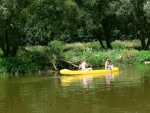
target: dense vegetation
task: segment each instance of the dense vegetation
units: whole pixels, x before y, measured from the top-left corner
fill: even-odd
[[[53,41],[46,46],[27,46],[24,48],[19,48],[19,50],[16,56],[14,57],[5,57],[1,56],[0,59],[0,73],[4,75],[9,73],[14,74],[21,74],[37,72],[45,72],[53,70],[58,70],[64,68],[77,69],[77,67],[71,65],[67,65],[67,63],[63,61],[68,61],[76,65],[80,65],[78,64],[82,62],[82,60],[86,58],[88,63],[94,68],[104,68],[104,61],[106,57],[110,57],[111,63],[117,66],[124,63],[124,64],[129,63],[134,63],[139,62],[144,63],[144,61],[150,61],[150,52],[148,49],[147,51],[143,50],[139,51],[133,48],[140,46],[140,42],[136,40],[128,42],[126,45],[123,45],[124,41],[118,41],[118,40],[112,43],[112,46],[117,49],[110,50],[99,50],[99,43],[100,42],[96,41],[85,43],[81,43],[65,44],[64,42],[60,41]]]
[[[61,67],[60,59],[65,59],[71,61],[75,63],[79,61],[84,57],[88,57],[88,61],[92,64],[97,65],[101,65],[97,62],[102,62],[103,57],[107,56],[107,54],[111,54],[112,60],[115,56],[119,55],[122,57],[130,57],[126,60],[133,61],[132,56],[129,55],[133,52],[134,56],[138,55],[140,57],[135,57],[134,61],[142,61],[149,60],[150,34],[150,0],[0,0],[0,47],[2,51],[1,56],[0,63],[1,67],[0,72],[9,72],[13,73],[17,72],[21,73],[32,72],[54,67],[55,70],[59,66]],[[127,41],[131,41],[136,39],[138,42],[138,47],[136,44],[129,47]],[[87,47],[88,44],[92,46],[94,47]],[[127,50],[130,48],[131,53]],[[124,41],[124,43],[120,43],[120,41]],[[141,55],[145,56],[143,59]],[[68,56],[73,55],[74,57]],[[36,48],[38,47],[43,49]],[[72,45],[68,44],[71,43]]]

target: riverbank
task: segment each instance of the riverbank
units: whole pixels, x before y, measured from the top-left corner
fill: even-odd
[[[23,47],[19,48],[17,55],[14,57],[6,57],[0,56],[0,71],[1,75],[14,74],[24,74],[45,71],[58,70],[64,68],[69,68],[71,69],[76,68],[72,65],[69,64],[73,64],[78,65],[82,60],[86,58],[89,65],[100,68],[104,66],[104,60],[107,56],[110,59],[112,64],[123,63],[139,63],[149,62],[150,60],[150,50],[146,51],[142,50],[138,50],[135,48],[139,48],[139,42],[135,41],[129,43],[129,42],[125,44],[122,44],[126,42],[116,41],[112,43],[114,49],[110,50],[101,50],[100,47],[99,42],[95,41],[94,42],[82,43],[65,44],[65,43],[58,41],[53,41],[47,46],[37,46]],[[67,62],[62,62],[62,61],[66,61]],[[65,63],[68,62],[70,63]]]

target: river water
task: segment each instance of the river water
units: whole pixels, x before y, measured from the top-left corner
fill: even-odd
[[[69,77],[63,76],[58,73],[36,74],[17,77],[3,78],[0,79],[0,113],[150,113],[150,65],[139,64],[135,65],[125,65],[119,66],[120,70],[118,74],[97,75],[91,76],[71,76]]]

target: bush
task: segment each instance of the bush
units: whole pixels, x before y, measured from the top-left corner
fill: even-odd
[[[132,48],[132,49],[136,48],[140,48],[140,41],[138,40],[132,40],[134,41],[126,40],[123,41],[119,40],[114,40],[116,41],[112,42],[112,45],[114,49],[127,49]]]
[[[48,50],[49,54],[50,55],[54,55],[58,57],[58,58],[62,56],[65,45],[62,41],[55,41],[57,40],[50,42],[48,46],[49,48],[49,52]]]
[[[150,61],[150,51],[140,51],[134,59],[137,63],[138,62]]]
[[[92,41],[94,42],[89,42],[85,44],[85,48],[94,50],[95,51],[99,51],[100,47],[100,45],[98,41]]]
[[[134,49],[129,49],[131,50],[127,49],[123,49],[120,53],[121,57],[122,55],[123,62],[130,63],[131,63],[135,60],[134,59],[138,53],[138,51]]]

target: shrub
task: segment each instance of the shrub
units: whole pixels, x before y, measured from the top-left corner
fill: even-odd
[[[125,45],[121,42],[123,41],[117,40],[111,43],[113,48],[116,49],[116,48],[119,49],[124,49],[125,47]]]
[[[98,52],[100,48],[100,45],[98,41],[92,41],[94,42],[89,42],[85,44],[85,48],[91,49],[95,51],[97,50]]]
[[[121,55],[124,62],[129,63],[133,62],[134,61],[134,57],[138,54],[138,51],[134,49],[129,49],[131,50],[127,49],[123,49],[120,54]]]
[[[150,61],[150,51],[139,51],[139,52],[135,58],[134,60],[137,62]]]
[[[123,49],[136,48],[140,48],[140,41],[138,40],[132,40],[134,41],[126,40],[123,41],[119,40],[114,40],[116,41],[112,42],[112,45],[114,49]]]

